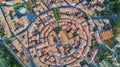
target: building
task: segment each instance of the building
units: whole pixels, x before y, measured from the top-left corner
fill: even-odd
[[[100,36],[101,36],[103,40],[106,40],[112,37],[113,37],[113,33],[112,29],[105,31],[101,33],[100,32]]]

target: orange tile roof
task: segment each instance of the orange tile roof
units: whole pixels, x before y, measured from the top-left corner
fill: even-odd
[[[81,23],[82,23],[86,20],[84,18],[80,18],[79,21]]]
[[[0,2],[3,2],[7,0],[5,0],[0,0]]]
[[[101,36],[103,40],[106,40],[112,37],[113,37],[113,33],[111,28],[110,30],[108,30],[104,32],[100,33]]]
[[[88,51],[89,53],[90,47],[87,47],[84,52],[83,56],[87,56]]]
[[[67,42],[67,38],[65,33],[63,32],[65,31],[60,31],[60,32],[59,36],[61,41],[63,42]]]

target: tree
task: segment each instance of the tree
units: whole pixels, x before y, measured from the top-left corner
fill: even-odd
[[[54,15],[56,20],[60,19],[60,12],[59,8],[57,8],[53,10]]]
[[[15,59],[12,55],[11,53],[10,55],[10,53],[6,48],[3,43],[2,45],[1,43],[0,48],[0,49],[2,52],[0,53],[2,53],[1,57],[2,55],[1,60],[1,61],[6,63],[6,67],[22,67]]]
[[[113,9],[113,13],[114,12],[118,15],[120,15],[120,1],[118,0],[111,0],[108,5],[109,5],[109,7],[112,11]]]
[[[55,37],[53,37],[53,40],[56,44],[57,42],[57,38]]]
[[[111,24],[113,29],[114,35],[116,36],[120,35],[120,19],[110,19]]]
[[[55,27],[53,30],[57,33],[60,33],[58,32],[62,30],[62,28],[60,27]]]
[[[112,52],[108,50],[108,49],[104,47],[100,47],[100,48],[97,54],[97,61],[98,63],[105,59],[107,59],[107,55],[111,55],[112,53]]]
[[[2,38],[5,34],[3,33],[5,32],[3,26],[0,25],[0,35]]]
[[[7,45],[9,45],[13,42],[9,39],[7,39],[6,42]]]
[[[75,37],[79,35],[77,34],[79,33],[75,32],[72,34],[74,38]]]
[[[88,19],[88,18],[87,14],[83,14],[82,17],[86,19]]]

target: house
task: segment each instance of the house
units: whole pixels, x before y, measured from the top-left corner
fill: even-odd
[[[112,37],[113,37],[113,33],[112,29],[105,31],[101,33],[100,32],[100,36],[101,36],[103,40],[106,40]]]

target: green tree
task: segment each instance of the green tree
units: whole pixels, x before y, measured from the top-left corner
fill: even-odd
[[[3,33],[5,32],[3,26],[0,25],[0,35],[2,38],[5,34]]]
[[[112,12],[114,12],[118,15],[120,15],[120,0],[110,0],[109,4],[108,4],[110,9],[114,11]]]
[[[110,20],[113,30],[115,36],[116,36],[120,35],[120,19],[112,19]]]

